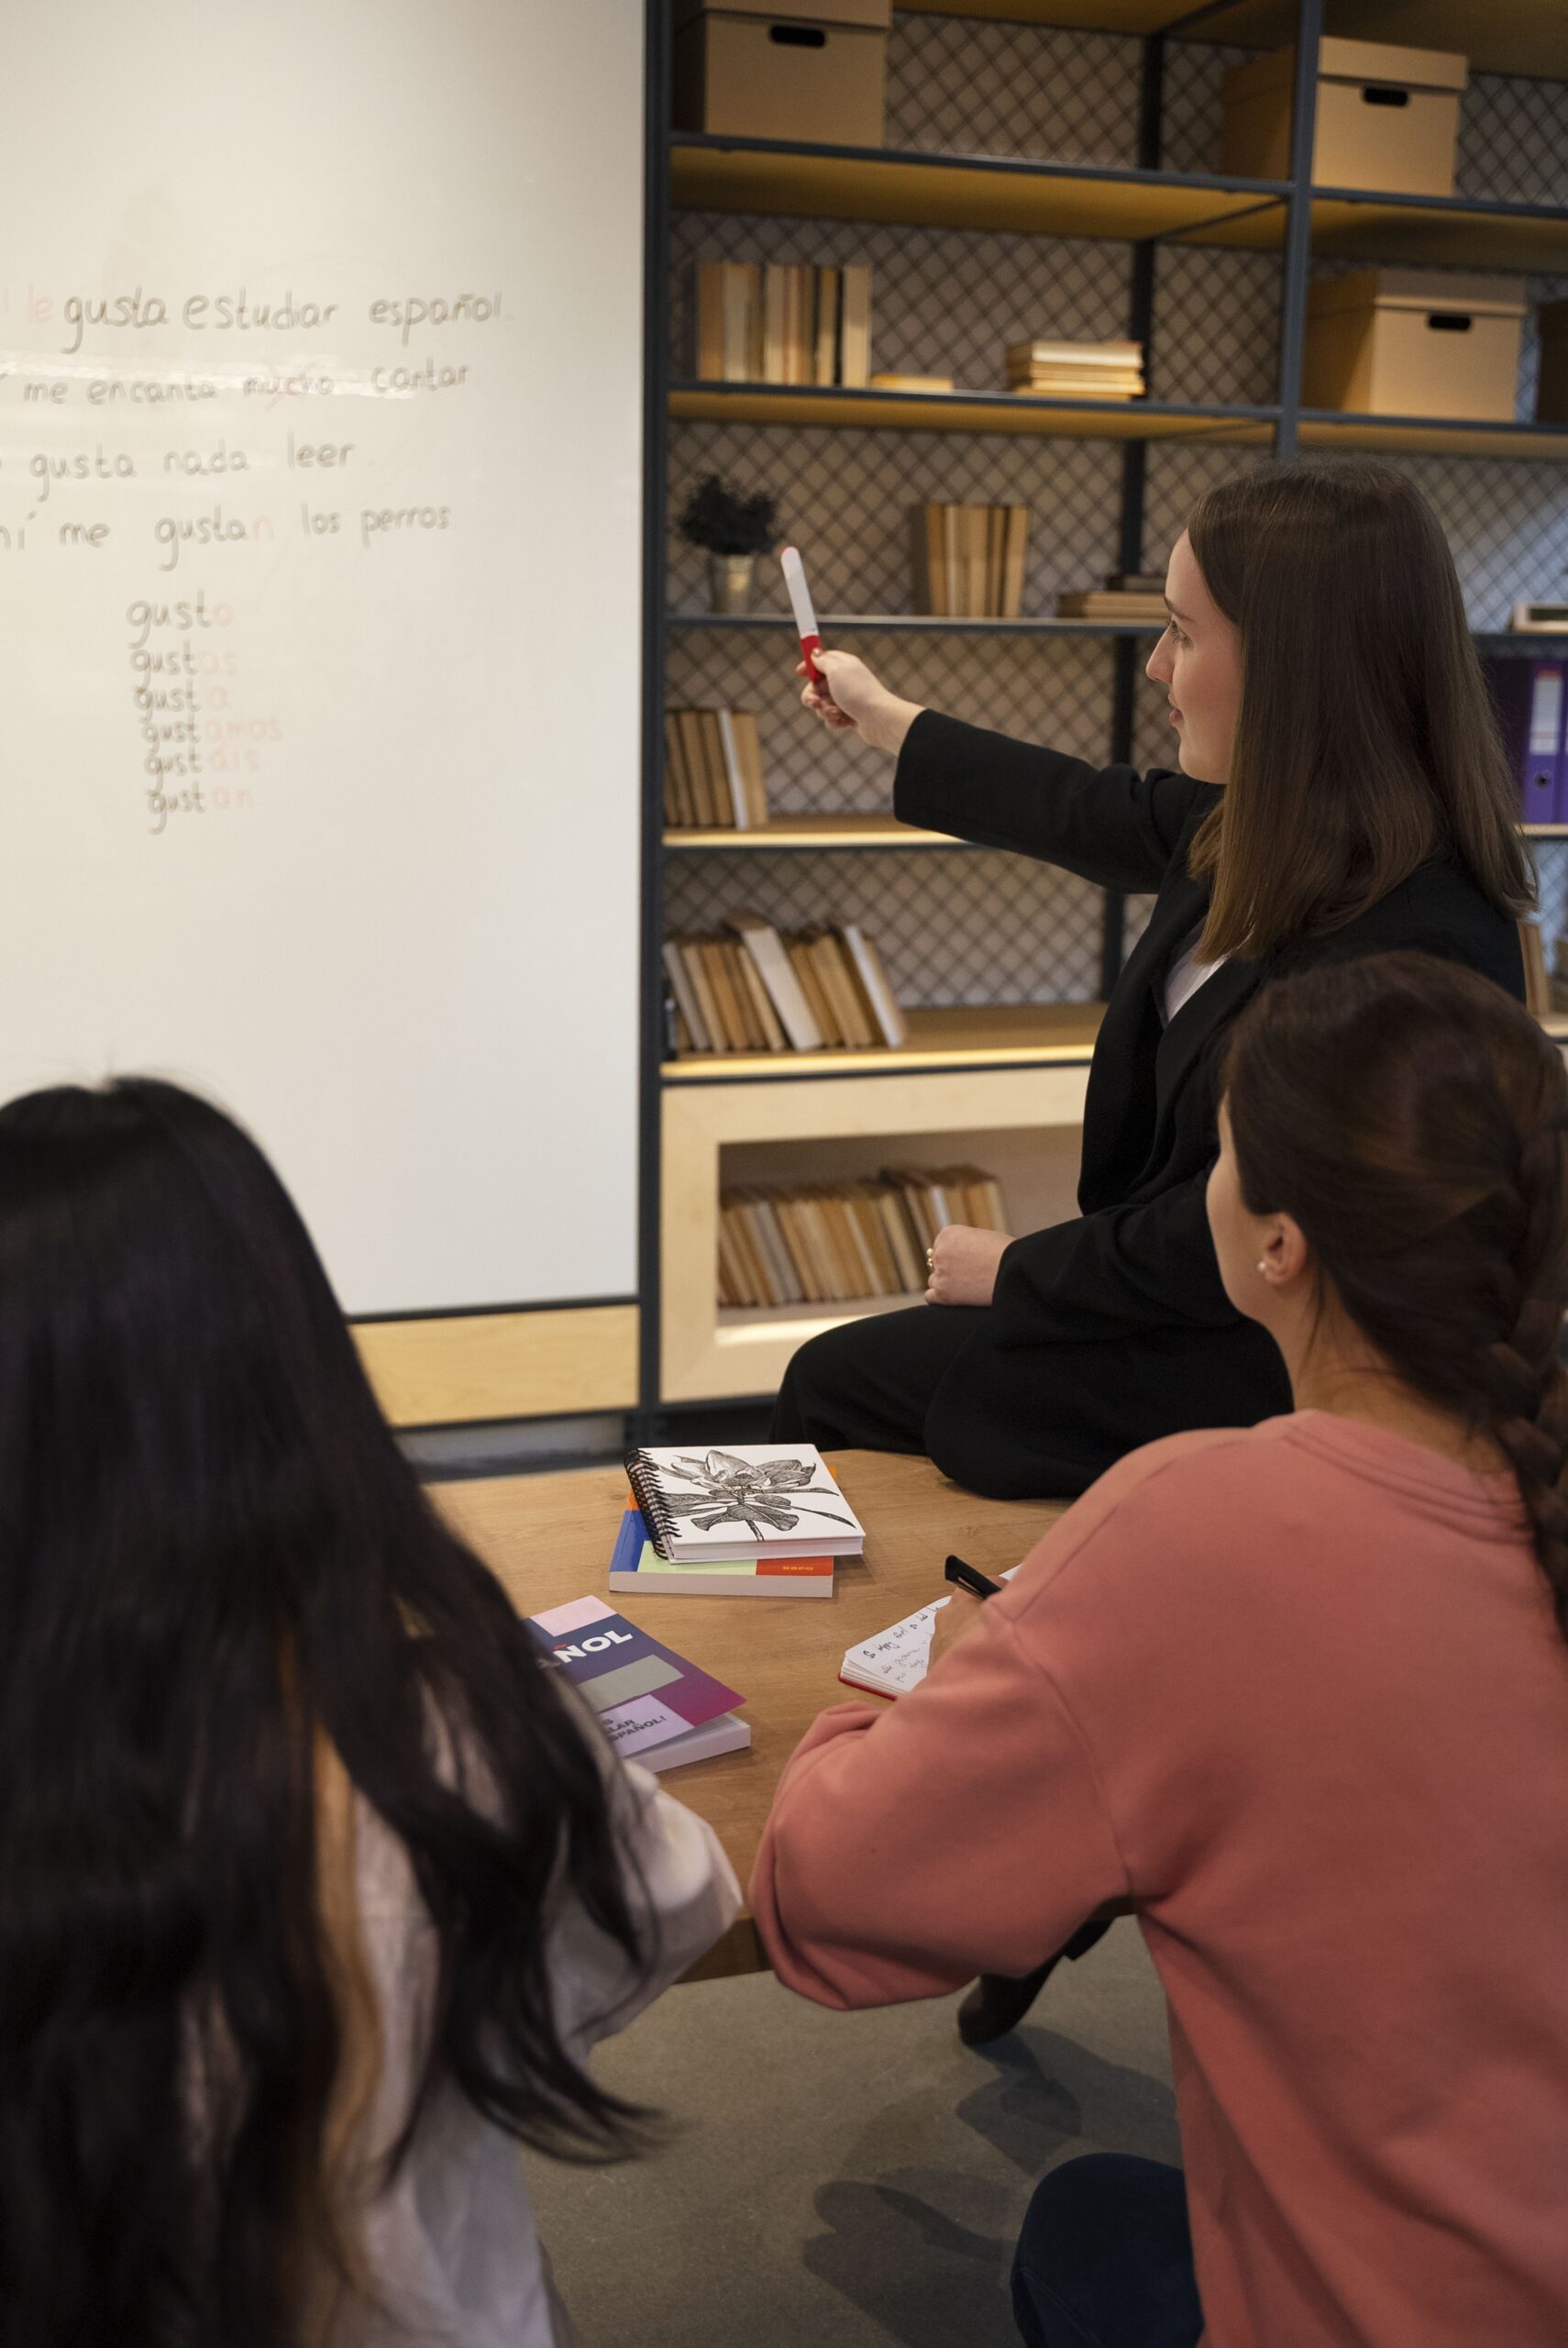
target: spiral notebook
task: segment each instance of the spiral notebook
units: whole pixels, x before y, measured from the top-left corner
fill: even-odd
[[[865,1532],[814,1445],[741,1445],[724,1450],[640,1449],[629,1454],[625,1465],[632,1490],[657,1555],[670,1563],[720,1556],[739,1561],[790,1556],[839,1556],[860,1553]]]

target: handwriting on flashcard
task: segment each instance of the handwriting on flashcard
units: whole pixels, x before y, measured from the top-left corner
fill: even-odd
[[[928,1668],[932,1637],[938,1610],[948,1602],[944,1597],[850,1651],[852,1659],[874,1673],[878,1678],[905,1690],[918,1685]]]

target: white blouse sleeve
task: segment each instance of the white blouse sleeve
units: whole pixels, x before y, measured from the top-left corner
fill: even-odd
[[[595,2042],[624,2028],[718,1940],[741,1910],[742,1895],[735,1875],[712,1827],[662,1789],[656,1777],[635,1763],[617,1761],[594,1726],[589,1729],[603,1767],[625,1890],[643,1949],[646,1969],[641,1979],[616,1942],[592,1921],[575,1895],[563,1901],[549,1932],[548,1958],[558,2028],[570,2054],[580,2059]]]

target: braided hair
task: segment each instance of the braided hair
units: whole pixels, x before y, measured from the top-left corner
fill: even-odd
[[[1251,1213],[1288,1213],[1299,1225],[1326,1284],[1396,1378],[1496,1442],[1513,1467],[1562,1634],[1568,1638],[1568,1373],[1558,1352],[1568,1305],[1568,1077],[1560,1050],[1517,1002],[1471,970],[1416,952],[1320,965],[1267,988],[1236,1024],[1223,1082],[1242,1199]]]

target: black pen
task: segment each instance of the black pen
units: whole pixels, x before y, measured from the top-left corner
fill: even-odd
[[[945,1561],[944,1577],[948,1581],[982,1600],[999,1594],[1003,1585],[988,1577],[958,1556],[950,1554]]]

